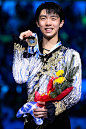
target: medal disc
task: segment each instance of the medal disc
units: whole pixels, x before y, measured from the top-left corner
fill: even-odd
[[[34,37],[29,37],[27,42],[29,46],[36,46],[37,43],[37,39]]]

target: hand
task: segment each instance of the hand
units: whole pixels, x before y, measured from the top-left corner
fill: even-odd
[[[26,39],[27,42],[28,38],[28,37],[32,36],[32,31],[28,30],[29,31],[22,32],[19,37],[19,38],[23,40],[24,39]]]
[[[46,118],[47,116],[47,109],[45,107],[45,102],[42,102],[38,101],[38,104],[40,104],[44,106],[42,108],[38,107],[38,109],[32,109],[34,110],[33,113],[35,117],[40,118]]]

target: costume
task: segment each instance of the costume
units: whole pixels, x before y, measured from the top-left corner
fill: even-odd
[[[77,72],[74,77],[73,86],[73,88],[71,92],[62,99],[60,101],[56,102],[53,103],[55,107],[55,119],[52,124],[53,125],[49,124],[44,127],[45,128],[49,128],[56,124],[56,122],[58,126],[59,124],[61,125],[57,127],[61,129],[68,123],[68,118],[66,119],[64,118],[68,117],[67,114],[66,110],[77,103],[80,99],[81,95],[81,63],[79,53],[72,49],[69,49],[63,46],[60,40],[51,50],[48,54],[42,54],[43,49],[42,48],[42,41],[38,44],[37,42],[36,46],[29,46],[23,47],[23,45],[18,43],[14,45],[14,51],[13,70],[13,76],[16,82],[21,84],[27,82],[27,86],[28,102],[34,101],[34,97],[35,91],[37,91],[41,94],[46,92],[46,87],[51,77],[55,75],[57,70],[62,70],[69,61],[70,63],[71,56],[74,54],[73,66],[79,66],[79,70]],[[30,121],[27,122],[27,118],[25,124],[29,125]],[[63,125],[60,124],[64,122],[63,127],[59,127]],[[35,125],[35,127],[33,127],[34,129],[38,126]],[[68,124],[68,129],[69,129],[70,124],[69,126]],[[28,119],[32,117],[30,115],[30,117]],[[33,123],[32,121],[32,125],[34,125]],[[67,127],[64,128],[67,129]],[[59,121],[61,120],[62,122]],[[62,119],[63,117],[63,121]],[[46,121],[45,119],[44,121]],[[30,125],[31,127],[31,124]]]

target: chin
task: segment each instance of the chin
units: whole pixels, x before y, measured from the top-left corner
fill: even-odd
[[[50,34],[45,35],[43,36],[47,39],[50,39],[54,37],[56,35],[52,34],[54,35]]]

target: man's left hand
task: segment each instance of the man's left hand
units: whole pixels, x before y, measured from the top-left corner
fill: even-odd
[[[35,117],[40,118],[47,118],[47,109],[45,107],[45,102],[38,101],[37,103],[43,105],[43,107],[42,108],[38,107],[38,109],[32,109],[34,110],[33,113]]]

